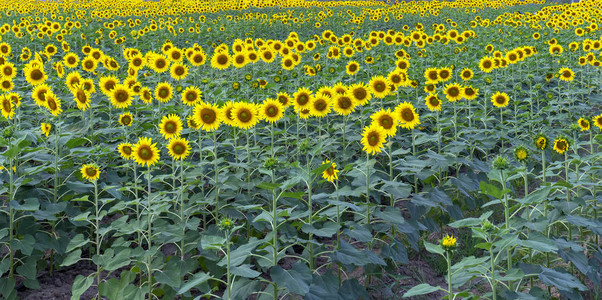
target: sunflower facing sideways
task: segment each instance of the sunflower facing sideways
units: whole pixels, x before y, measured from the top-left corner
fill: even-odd
[[[402,128],[409,129],[413,129],[420,124],[419,116],[416,112],[414,107],[411,103],[407,102],[403,102],[398,105],[395,109],[394,114],[396,115],[397,119],[400,124]]]
[[[85,164],[81,167],[80,172],[83,178],[90,181],[95,181],[99,178],[100,174],[100,171],[98,167],[92,164]]]
[[[179,116],[174,114],[170,114],[167,116],[163,116],[159,125],[159,130],[163,137],[167,140],[177,137],[179,137],[181,132],[183,128],[183,124]]]
[[[0,101],[1,107],[0,105],[2,116],[8,119],[12,119],[14,115],[14,108],[15,106],[10,99],[10,98],[5,95],[1,95],[3,96],[0,96]]]
[[[156,143],[152,143],[151,138],[141,137],[138,142],[134,145],[133,150],[133,158],[135,162],[141,165],[146,165],[150,167],[156,163],[159,159],[160,153],[156,146]]]
[[[210,104],[203,101],[196,105],[193,112],[193,116],[195,123],[199,125],[204,131],[210,132],[218,129],[221,122],[221,113],[219,108],[214,104]]]
[[[326,159],[326,161],[322,162],[322,165],[326,165],[328,164],[330,165],[327,169],[323,171],[322,176],[325,179],[330,182],[333,182],[338,179],[338,177],[337,173],[340,171],[336,169],[336,163],[329,161],[331,160]]]
[[[579,119],[577,123],[580,128],[580,131],[589,131],[591,126],[589,120],[586,119],[582,117],[582,118]]]
[[[365,152],[373,155],[381,152],[384,146],[386,139],[386,134],[380,125],[376,123],[372,123],[370,126],[366,126],[362,134],[361,144],[363,145],[363,151],[367,151]]]
[[[594,117],[593,116],[592,120],[595,126],[599,128],[602,132],[602,114],[599,115]]]
[[[169,143],[167,147],[168,149],[169,155],[175,160],[183,160],[188,156],[190,152],[190,148],[188,140],[184,138],[174,138],[169,140]]]
[[[74,92],[73,91],[74,100],[79,110],[85,111],[90,107],[91,97],[90,99],[91,94],[87,92],[80,87],[82,86],[78,86]]]
[[[270,123],[278,122],[284,115],[284,106],[277,100],[271,98],[267,98],[261,105],[259,110],[261,119],[263,119]]]
[[[491,102],[492,102],[494,106],[501,108],[508,106],[510,100],[508,96],[505,92],[499,92],[500,91],[497,92],[491,96]]]
[[[52,125],[48,123],[41,123],[40,128],[41,129],[43,134],[47,137],[48,137],[52,128]]]

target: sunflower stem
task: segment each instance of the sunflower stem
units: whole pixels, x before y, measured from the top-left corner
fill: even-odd
[[[147,242],[148,246],[147,251],[148,251],[147,258],[147,272],[148,294],[148,300],[152,299],[152,259],[151,255],[152,239],[152,218],[151,213],[152,209],[151,204],[151,168],[150,164],[147,164],[147,181],[148,187],[147,194],[148,198],[147,207],[147,224],[148,228],[147,237]]]
[[[214,146],[214,182],[215,204],[215,210],[214,214],[215,218],[217,224],[219,217],[219,211],[220,207],[219,202],[219,191],[218,178],[219,172],[218,165],[218,161],[217,148],[218,150],[217,141],[217,137],[215,131],[213,131],[213,136],[212,134]],[[248,140],[248,136],[247,134],[247,138]]]

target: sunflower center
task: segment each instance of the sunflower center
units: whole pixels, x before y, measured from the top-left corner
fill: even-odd
[[[286,67],[290,67],[292,65],[292,61],[289,59],[285,60],[285,63],[284,63]]]
[[[38,81],[36,80],[41,80],[43,78],[43,74],[40,70],[36,69],[34,69],[31,73],[31,77],[32,79]]]
[[[198,55],[198,54],[194,56],[193,59],[195,63],[202,63],[203,61],[203,59],[202,55]]]
[[[175,73],[177,76],[181,76],[185,73],[185,69],[183,67],[179,66],[175,68]]]
[[[196,100],[197,96],[196,97],[196,93],[192,92],[189,92],[187,93],[185,99],[186,97],[187,101],[190,101],[191,102]]]
[[[354,64],[353,64],[349,66],[349,71],[351,72],[355,72],[357,70],[357,66]]]
[[[263,55],[266,60],[270,60],[272,57],[272,56],[271,52],[265,52],[264,55]]]
[[[386,116],[382,116],[379,123],[380,123],[381,127],[385,128],[386,129],[391,129],[393,124],[393,122],[392,117],[384,115]]]
[[[56,110],[57,108],[57,104],[54,99],[50,98],[52,99],[48,99],[47,103],[48,107],[52,110]]]
[[[122,122],[124,125],[128,125],[132,122],[132,118],[128,115],[127,115],[122,118]]]
[[[8,89],[11,87],[11,82],[8,80],[6,80],[2,82],[2,84],[3,88]]]
[[[498,104],[504,104],[505,102],[505,98],[501,96],[497,96],[499,97],[495,97],[497,98],[495,99]]]
[[[492,66],[492,62],[490,61],[485,61],[483,64],[484,67],[486,68],[490,68]]]
[[[201,110],[201,112],[202,120],[206,123],[210,124],[216,121],[216,114],[214,110],[207,108],[205,108]]]
[[[85,92],[81,91],[80,89],[77,93],[77,97],[76,97],[79,102],[81,103],[85,103],[87,102],[87,98]]]
[[[160,59],[161,60],[157,60],[155,64],[156,64],[156,67],[160,69],[164,67],[165,67],[166,64],[164,60]]]
[[[165,88],[161,88],[159,91],[159,93],[158,93],[161,98],[164,98],[168,96],[169,91]]]
[[[122,150],[126,155],[130,155],[132,152],[132,148],[130,146],[126,146],[122,148]]]
[[[570,71],[566,70],[567,71],[564,71],[562,75],[564,76],[562,77],[569,78],[571,77],[571,75]]]
[[[10,101],[6,100],[3,100],[2,102],[3,110],[7,112],[11,112],[12,110],[12,109]]]
[[[177,155],[181,155],[185,153],[186,149],[185,145],[184,145],[180,143],[176,143],[172,148],[172,151]]]
[[[4,71],[3,73],[7,76],[13,75],[11,74],[13,73],[11,68],[9,67],[5,68],[2,70]]]
[[[402,110],[401,115],[402,119],[406,122],[410,122],[414,120],[414,115],[410,108],[406,108]]]
[[[245,123],[250,121],[252,117],[252,116],[251,112],[246,109],[242,109],[238,114],[238,118],[241,122]]]
[[[379,134],[375,132],[370,132],[367,138],[368,142],[369,145],[374,147],[375,146],[379,143]]]
[[[275,107],[273,106],[269,106],[271,107],[268,107],[266,111],[268,116],[271,117],[275,117],[277,115],[278,111],[279,110]]]
[[[228,59],[225,55],[221,55],[219,56],[218,56],[217,60],[218,64],[223,65],[225,65],[227,63]]]
[[[361,100],[365,99],[367,95],[366,91],[362,88],[363,89],[357,89],[354,91],[354,95],[356,98],[357,99],[361,101]]]
[[[299,95],[297,102],[300,106],[304,106],[309,101],[309,97],[307,95],[303,94],[301,95]]]
[[[380,82],[375,83],[374,88],[377,92],[381,93],[385,91],[386,87],[386,83],[385,85],[384,83],[379,81]]]
[[[85,169],[85,172],[88,177],[95,177],[97,173],[96,169],[92,167],[89,167]]]
[[[93,66],[93,62],[89,61],[88,60],[85,64],[86,68],[92,68]]]
[[[448,94],[453,97],[455,97],[459,95],[459,90],[457,89],[459,88],[453,87],[448,90]]]
[[[437,106],[439,105],[439,100],[435,97],[431,97],[429,100],[431,105],[436,107]]]
[[[147,146],[143,146],[138,152],[139,157],[143,160],[149,160],[152,158],[153,154],[152,150],[148,147]]]
[[[121,103],[122,102],[126,102],[129,96],[127,92],[123,90],[120,90],[116,92],[115,97],[116,101]]]
[[[448,71],[447,70],[443,70],[442,72],[441,70],[440,77],[444,79],[448,77],[449,75]]]
[[[166,122],[164,126],[165,131],[169,134],[172,134],[176,132],[177,128],[177,124],[174,123],[176,122],[170,121],[168,122]]]
[[[239,54],[236,58],[236,62],[239,64],[242,64],[244,61],[244,56],[240,55]]]

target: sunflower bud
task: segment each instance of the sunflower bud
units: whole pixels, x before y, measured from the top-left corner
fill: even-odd
[[[493,168],[500,170],[503,170],[509,168],[509,163],[507,159],[503,157],[498,155],[494,160],[493,163]]]
[[[227,231],[232,229],[234,226],[234,222],[229,218],[225,217],[221,219],[218,224],[218,228],[223,231]]]
[[[452,236],[447,235],[442,239],[441,244],[442,248],[447,251],[450,251],[456,248],[457,247],[457,243],[456,238]]]

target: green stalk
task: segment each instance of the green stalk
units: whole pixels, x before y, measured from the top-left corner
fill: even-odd
[[[231,257],[230,252],[230,230],[226,230],[226,249],[227,269],[227,281],[226,292],[225,291],[226,298],[224,299],[230,300],[231,298],[232,282],[232,275],[230,270],[231,266],[231,262],[230,261]]]
[[[279,247],[278,242],[278,236],[277,229],[278,231],[277,214],[277,198],[275,194],[274,190],[272,190],[272,224],[273,230],[272,234],[273,234],[272,240],[273,252],[273,267],[277,266],[278,262],[278,251]],[[275,300],[278,300],[278,286],[274,282],[273,287],[274,291],[273,296]],[[271,172],[271,180],[273,184],[275,181],[274,169]]]
[[[503,201],[504,205],[505,227],[508,233],[510,233],[510,229],[509,204],[509,200],[506,193],[503,197],[504,197]],[[507,271],[505,272],[509,272],[512,267],[512,255],[510,247],[507,247],[506,251],[507,253]],[[500,170],[500,174],[502,183],[502,191],[506,186],[506,182],[504,176],[503,170]],[[510,290],[512,290],[512,281],[509,281],[508,285]]]
[[[217,151],[217,139],[215,131],[213,132],[214,152],[214,179],[215,207],[215,212],[214,212],[216,224],[218,223],[219,215],[219,197],[218,178],[219,172],[218,168]],[[247,135],[247,143],[248,141],[248,133]],[[247,151],[248,153],[248,149],[247,147]],[[248,143],[247,146],[248,148]]]
[[[152,298],[152,280],[151,276],[152,268],[152,258],[150,254],[151,249],[152,245],[152,233],[151,210],[152,210],[151,203],[151,168],[150,164],[147,164],[147,170],[148,192],[147,190],[148,199],[147,208],[148,206],[147,217],[147,222],[148,228],[147,237],[148,249],[149,255],[147,255],[147,270],[148,292],[148,299],[151,300]]]
[[[370,182],[369,177],[370,179],[369,159],[369,155],[370,154],[366,153],[366,201],[367,209],[366,213],[367,219],[367,224],[370,224],[371,217],[370,202]]]
[[[545,185],[546,182],[546,167],[545,154],[545,150],[542,150],[542,180]]]
[[[9,175],[9,216],[9,255],[10,263],[9,274],[9,278],[14,278],[14,251],[12,246],[12,242],[14,238],[14,216],[15,212],[10,203],[14,198],[13,191],[14,187],[13,166],[13,159],[9,157],[9,168],[7,171]]]
[[[496,300],[497,298],[497,293],[496,289],[497,283],[495,277],[495,267],[496,267],[495,263],[494,254],[491,248],[489,250],[490,255],[491,273],[491,286],[492,290],[493,300]]]
[[[182,160],[180,163],[180,186],[181,184],[180,191],[180,212],[181,222],[185,223],[184,218],[184,176],[183,174],[184,164]],[[185,242],[185,226],[183,226],[183,228],[181,244],[180,248],[181,252],[181,260],[183,261],[184,260],[184,256],[185,250],[184,252]]]
[[[411,128],[412,146],[412,155],[416,158],[417,155],[415,141],[416,136],[414,130],[412,129]],[[416,173],[414,176],[414,192],[417,193],[418,193],[418,177]]]
[[[98,185],[96,180],[94,180],[94,195],[95,217],[95,237],[96,251],[96,255],[100,256],[100,236],[99,232],[100,226],[99,221],[100,210],[99,212],[98,197]],[[101,280],[101,274],[100,265],[96,264],[97,291],[97,299],[101,299],[100,291],[99,287]]]
[[[453,299],[455,298],[452,289],[452,279],[451,264],[450,251],[448,250],[446,250],[446,258],[448,274],[447,273],[448,288],[447,293],[448,291],[448,299],[452,300]]]

